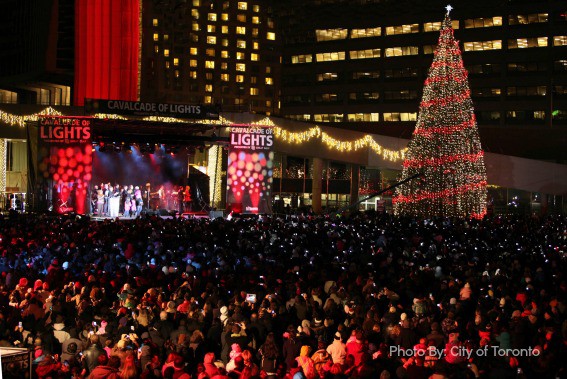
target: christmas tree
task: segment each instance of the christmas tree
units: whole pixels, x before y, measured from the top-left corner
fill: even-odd
[[[393,203],[395,213],[427,218],[434,216],[482,218],[486,212],[487,182],[483,151],[481,145],[468,84],[467,72],[464,68],[460,49],[454,35],[449,14],[452,7],[448,6],[432,64],[425,82],[416,128],[408,145],[400,181],[421,173],[421,177],[411,180],[397,188]]]

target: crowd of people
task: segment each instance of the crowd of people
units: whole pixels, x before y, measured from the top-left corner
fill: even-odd
[[[567,220],[565,216],[530,217],[498,216],[481,220],[434,219],[421,221],[369,212],[353,214],[347,218],[308,215],[191,219],[144,216],[129,220],[106,219],[98,222],[78,215],[21,215],[0,220],[0,346],[29,348],[32,352],[34,377],[43,378],[172,378],[176,379],[273,378],[313,379],[320,378],[564,378],[567,335],[566,308]],[[12,363],[3,366],[4,377],[22,377],[22,368]]]

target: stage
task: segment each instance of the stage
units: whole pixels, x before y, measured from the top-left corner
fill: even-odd
[[[140,217],[142,218],[148,216],[156,216],[165,219],[181,218],[186,219],[202,219],[200,218],[212,219],[220,217],[223,217],[223,212],[187,212],[180,214],[177,212],[170,212],[163,210],[162,212],[158,211],[143,212]],[[138,218],[119,215],[118,217],[90,215],[92,221],[96,221],[115,220],[117,219],[121,221],[134,221]]]

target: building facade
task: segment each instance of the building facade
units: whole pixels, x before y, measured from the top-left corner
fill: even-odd
[[[281,116],[296,120],[328,124],[337,127],[398,137],[409,138],[415,126],[423,84],[432,60],[446,3],[440,1],[336,0],[289,0],[277,8],[279,29],[283,47]],[[564,1],[481,0],[472,2],[458,2],[451,14],[456,37],[460,42],[464,62],[469,74],[469,81],[482,141],[485,150],[530,158],[565,162],[567,114],[567,7]]]
[[[249,111],[266,114],[278,113],[279,100],[280,56],[279,41],[276,37],[274,14],[270,1],[254,0],[244,1],[192,0],[183,2],[172,0],[161,1],[143,0],[142,23],[143,32],[141,72],[141,98],[147,101],[162,101],[203,104],[221,104],[223,111]]]

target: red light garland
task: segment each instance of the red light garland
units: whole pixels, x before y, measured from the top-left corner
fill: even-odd
[[[480,218],[486,214],[486,170],[484,164],[484,154],[481,145],[468,84],[468,74],[464,67],[458,42],[454,38],[448,13],[445,18],[428,76],[424,83],[424,89],[417,124],[408,148],[403,166],[401,180],[419,174],[423,175],[418,179],[414,179],[398,187],[393,198],[394,213],[428,218],[433,216],[470,217]]]

